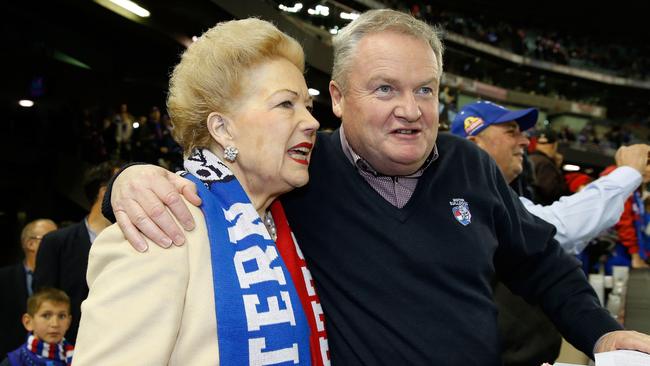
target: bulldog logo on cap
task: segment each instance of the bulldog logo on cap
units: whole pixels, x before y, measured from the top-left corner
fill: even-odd
[[[478,117],[470,116],[471,117],[467,117],[464,121],[464,129],[467,135],[471,135],[473,131],[474,131],[478,128],[484,125],[484,122],[482,118]]]

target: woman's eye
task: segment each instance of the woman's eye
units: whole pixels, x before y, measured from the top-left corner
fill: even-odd
[[[392,88],[391,86],[387,85],[383,85],[379,87],[375,90],[381,94],[387,94],[391,92]]]
[[[420,94],[431,94],[433,93],[433,89],[429,87],[423,87],[421,88],[420,89]]]
[[[285,101],[281,102],[278,106],[285,108],[293,108],[293,104],[294,105],[292,101],[286,100],[288,101]]]

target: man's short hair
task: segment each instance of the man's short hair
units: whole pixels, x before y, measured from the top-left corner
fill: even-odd
[[[29,297],[27,301],[27,313],[33,317],[38,311],[41,306],[44,302],[49,301],[55,303],[66,304],[68,307],[68,311],[70,311],[70,299],[68,295],[63,291],[55,288],[49,287],[42,287]]]
[[[32,221],[25,225],[21,232],[21,236],[20,238],[22,247],[25,247],[27,240],[34,236],[34,230],[37,225],[42,222],[48,222],[52,224],[55,228],[57,226],[55,222],[49,219],[40,218],[42,219],[37,219]]]
[[[118,171],[120,166],[118,162],[107,161],[94,166],[87,170],[84,176],[83,187],[85,196],[91,205],[94,203],[98,196],[101,187],[105,187],[108,183],[113,175]]]
[[[444,46],[441,41],[442,33],[440,27],[432,26],[408,14],[390,9],[378,9],[364,12],[359,17],[343,28],[333,37],[334,59],[333,64],[332,77],[345,93],[347,89],[347,75],[352,63],[358,42],[366,35],[388,30],[409,35],[422,40],[429,44],[435,55],[439,72],[438,78],[442,75]]]

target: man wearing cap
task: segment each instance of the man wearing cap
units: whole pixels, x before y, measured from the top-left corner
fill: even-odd
[[[528,211],[555,226],[557,231],[555,238],[569,254],[578,254],[583,250],[588,241],[604,230],[614,225],[623,211],[623,205],[628,196],[640,185],[646,164],[645,157],[650,146],[641,144],[619,148],[615,157],[618,167],[614,173],[593,182],[577,193],[563,197],[549,205],[535,204],[525,197],[518,197]],[[489,101],[480,101],[463,106],[450,127],[452,133],[474,142],[494,159],[509,184],[516,179],[523,170],[524,151],[529,144],[529,139],[522,133],[535,125],[538,113],[534,108],[512,111]],[[550,132],[545,132],[539,136],[549,136]],[[552,144],[544,140],[547,145]]]
[[[625,200],[641,182],[641,175],[645,168],[647,155],[650,148],[646,144],[620,148],[616,155],[618,167],[615,175],[600,178],[578,193],[562,198],[548,206],[536,205],[524,197],[519,197],[528,211],[555,226],[557,230],[555,237],[565,250],[573,255],[579,253],[591,238],[614,224],[622,213]],[[451,133],[470,139],[487,152],[495,160],[507,182],[512,182],[522,172],[524,151],[530,141],[522,132],[534,126],[538,113],[534,108],[512,111],[489,101],[480,101],[463,106],[451,125]],[[495,288],[495,298],[500,308],[499,320],[501,332],[504,337],[504,360],[507,365],[537,364],[544,360],[550,360],[557,357],[561,343],[559,334],[540,310],[536,310],[519,298],[514,296],[502,284]],[[552,134],[547,132],[543,135],[543,144],[552,145],[547,139]]]

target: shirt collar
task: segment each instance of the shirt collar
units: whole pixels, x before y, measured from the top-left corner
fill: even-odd
[[[99,235],[93,231],[90,226],[88,221],[88,217],[87,215],[84,219],[84,223],[89,236],[90,242],[92,244],[97,236]]]
[[[343,124],[340,127],[340,138],[343,152],[351,163],[358,169],[362,171],[367,172],[375,176],[387,176],[378,172],[363,158],[355,152],[349,144],[345,135]],[[414,177],[412,178],[420,177],[426,169],[430,166],[433,161],[437,160],[439,155],[437,145],[435,145],[431,153],[420,168],[415,172],[404,177]]]

